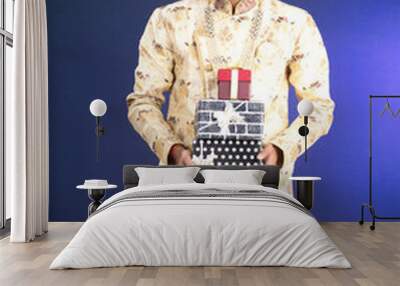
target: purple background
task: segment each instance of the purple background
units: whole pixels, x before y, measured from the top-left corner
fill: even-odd
[[[47,0],[49,44],[50,167],[50,220],[55,221],[83,221],[86,217],[86,209],[89,201],[85,192],[75,190],[75,186],[87,178],[103,178],[122,186],[122,165],[128,163],[157,164],[157,160],[137,134],[131,128],[126,117],[125,97],[132,89],[134,69],[137,63],[137,50],[138,42],[152,9],[172,1],[150,0],[145,1],[125,0]],[[317,187],[315,207],[313,211],[317,218],[324,221],[355,221],[359,219],[360,204],[368,199],[368,94],[400,94],[400,16],[400,1],[396,0],[306,0],[287,0],[286,2],[307,9],[314,17],[325,40],[331,62],[331,86],[332,96],[337,105],[334,124],[329,135],[321,139],[310,151],[310,162],[306,165],[301,158],[297,165],[296,175],[310,175],[324,177]],[[377,119],[375,145],[376,164],[375,193],[379,215],[400,215],[399,163],[400,119],[379,118],[379,110],[384,107],[384,102],[378,103],[375,113]],[[95,122],[88,109],[89,103],[97,97],[107,101],[109,109],[104,119],[107,134],[102,140],[102,162],[95,163]],[[291,118],[295,115],[295,99],[292,95],[291,106]],[[400,109],[400,100],[392,104]]]

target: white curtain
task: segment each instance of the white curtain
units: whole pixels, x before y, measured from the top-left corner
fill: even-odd
[[[49,182],[48,169],[48,71],[46,7],[45,0],[16,0],[15,5],[15,25],[14,52],[15,60],[14,81],[14,91],[11,98],[6,98],[7,103],[6,118],[6,185],[11,188],[12,209],[11,214],[11,234],[10,241],[15,242],[29,242],[46,232],[48,228],[48,186]]]

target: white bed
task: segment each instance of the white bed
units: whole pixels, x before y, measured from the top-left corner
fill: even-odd
[[[230,184],[201,184],[193,183],[158,186],[148,186],[131,188],[115,195],[102,204],[96,214],[89,218],[69,244],[51,264],[50,269],[110,267],[139,265],[150,266],[273,266],[351,268],[350,263],[327,235],[316,220],[293,198],[275,189],[261,186]]]

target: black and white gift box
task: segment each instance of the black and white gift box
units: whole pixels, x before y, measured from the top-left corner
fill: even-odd
[[[231,166],[251,166],[262,165],[261,161],[257,159],[257,156],[261,150],[261,141],[259,140],[212,139],[196,139],[193,143],[193,163],[197,165]]]
[[[202,100],[197,104],[195,126],[197,138],[204,139],[228,139],[251,140],[259,140],[263,138],[264,130],[264,103],[252,101],[228,100]]]

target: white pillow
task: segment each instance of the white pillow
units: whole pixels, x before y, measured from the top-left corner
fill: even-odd
[[[259,170],[218,170],[210,169],[208,170],[203,170],[199,173],[204,177],[206,184],[211,183],[231,183],[238,184],[257,185],[262,185],[262,180],[266,172]]]
[[[139,181],[138,186],[159,185],[172,184],[176,184],[195,183],[194,179],[199,172],[200,168],[196,167],[169,168],[156,168],[137,167],[135,170],[139,177]]]

